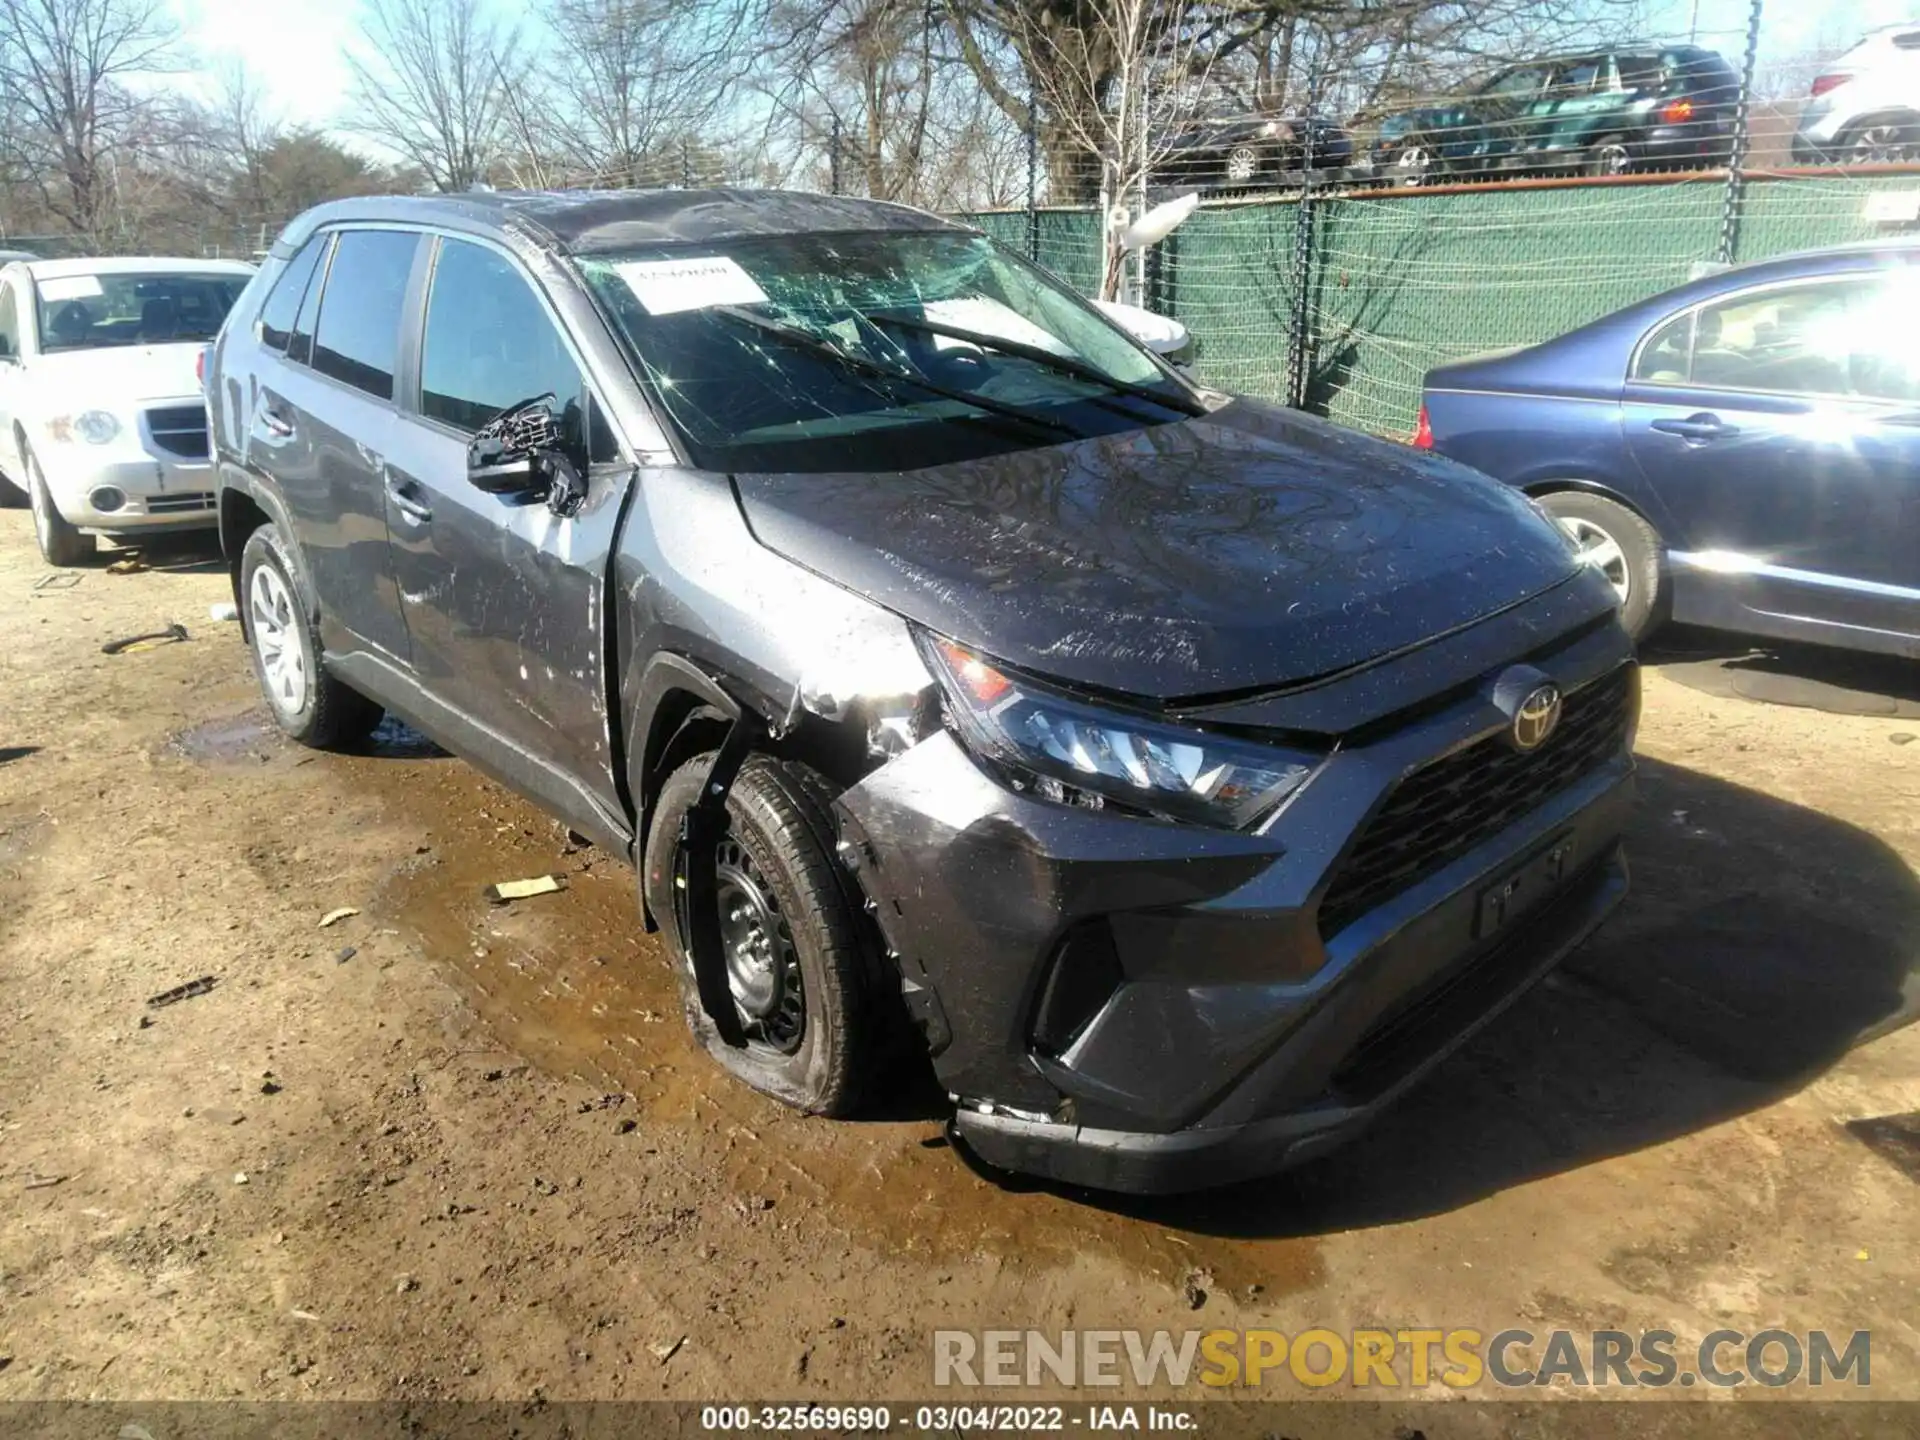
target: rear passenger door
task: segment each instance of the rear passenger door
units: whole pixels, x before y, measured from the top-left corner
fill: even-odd
[[[421,327],[417,373],[404,419],[386,457],[393,559],[416,673],[427,690],[453,704],[484,732],[477,748],[500,747],[496,765],[582,831],[605,833],[605,818],[622,812],[613,767],[605,609],[609,560],[632,467],[624,464],[557,316],[515,258],[479,240],[444,237],[435,242]],[[488,495],[467,480],[467,446],[475,430],[507,408],[550,393],[571,462],[588,481],[588,495],[576,514],[562,518],[544,504]]]
[[[262,310],[261,344],[281,357],[262,364],[249,397],[248,464],[269,477],[285,501],[319,606],[323,643],[331,652],[369,651],[403,666],[409,649],[387,537],[384,462],[397,422],[394,399],[404,304],[422,237],[416,232],[385,229],[350,229],[318,236],[296,256]]]
[[[1648,335],[1623,394],[1623,423],[1635,460],[1660,494],[1675,526],[1667,541],[1679,562],[1743,576],[1757,608],[1833,625],[1908,634],[1920,629],[1920,393],[1920,276],[1898,272],[1782,282],[1711,301],[1670,319]]]

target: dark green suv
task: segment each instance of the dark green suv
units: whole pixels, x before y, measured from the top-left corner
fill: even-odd
[[[1738,75],[1720,55],[1696,46],[1627,46],[1517,64],[1495,73],[1457,100],[1390,113],[1380,123],[1370,153],[1377,174],[1414,186],[1445,178],[1479,178],[1505,172],[1546,172],[1612,176],[1645,167],[1712,168],[1729,163],[1739,86]]]

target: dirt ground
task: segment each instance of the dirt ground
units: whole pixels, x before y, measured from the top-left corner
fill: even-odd
[[[995,1187],[946,1148],[930,1107],[863,1124],[800,1119],[739,1089],[690,1048],[658,947],[637,926],[631,874],[457,761],[398,733],[368,756],[313,756],[269,737],[235,626],[208,619],[227,587],[217,562],[190,551],[140,575],[86,569],[66,588],[45,588],[25,511],[0,513],[0,1401],[49,1398],[821,1397],[840,1401],[929,1395],[934,1328],[1516,1326],[1873,1331],[1873,1396],[1920,1399],[1919,1031],[1894,1024],[1920,984],[1920,723],[1895,714],[1843,717],[1703,692],[1655,670],[1648,678],[1633,900],[1601,936],[1364,1138],[1316,1167],[1221,1195],[1153,1204]],[[566,892],[490,908],[483,884],[552,870],[571,878]],[[101,644],[178,620],[188,641],[108,656]],[[148,998],[205,975],[212,991],[154,1010]]]

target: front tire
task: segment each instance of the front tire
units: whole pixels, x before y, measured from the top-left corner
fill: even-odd
[[[302,597],[284,542],[270,523],[255,530],[244,546],[241,568],[241,606],[253,667],[278,728],[292,740],[315,749],[341,748],[365,739],[382,719],[383,709],[327,673],[320,662],[322,648],[312,609]]]
[[[728,831],[719,843],[721,921],[730,990],[749,1040],[743,1049],[725,1044],[702,1006],[688,953],[685,895],[675,886],[682,818],[702,794],[714,757],[707,753],[680,767],[663,786],[651,820],[643,878],[648,907],[659,922],[680,979],[684,1009],[695,1038],[719,1064],[748,1085],[802,1112],[840,1117],[854,1113],[885,1049],[884,1015],[876,996],[876,969],[853,891],[835,857],[830,790],[823,778],[808,768],[759,754],[746,759],[726,799]]]
[[[1622,624],[1637,644],[1650,636],[1663,620],[1666,597],[1662,581],[1661,544],[1658,535],[1641,516],[1616,502],[1584,492],[1562,491],[1538,497],[1538,504],[1552,517],[1578,549],[1582,559],[1606,577],[1619,598]]]
[[[46,563],[55,567],[68,568],[82,565],[96,554],[96,537],[81,532],[61,515],[37,461],[28,451],[24,459],[37,544]]]
[[[1407,188],[1418,188],[1440,178],[1445,170],[1436,146],[1423,137],[1416,137],[1403,143],[1395,153],[1389,172],[1393,184]]]

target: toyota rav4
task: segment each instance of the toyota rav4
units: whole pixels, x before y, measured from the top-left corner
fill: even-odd
[[[208,373],[222,533],[255,667],[280,726],[311,746],[352,743],[389,709],[637,866],[643,921],[663,931],[698,1042],[745,1082],[808,1112],[845,1115],[916,1045],[951,1098],[957,1138],[988,1164],[1119,1190],[1185,1189],[1267,1171],[1325,1149],[1377,1112],[1580,942],[1621,899],[1638,680],[1611,588],[1525,498],[1449,461],[1189,382],[1056,280],[967,226],[870,200],[771,193],[686,192],[359,199],[317,208],[289,226],[219,337]]]

